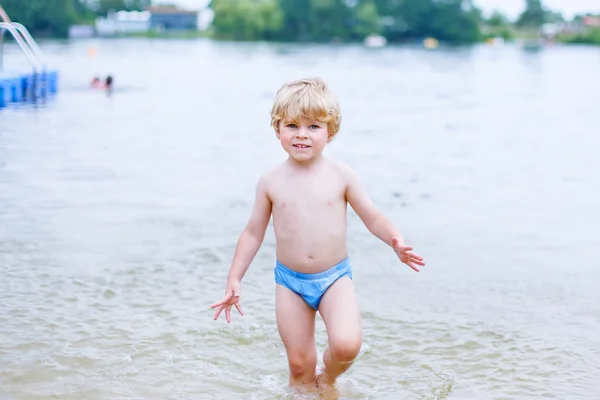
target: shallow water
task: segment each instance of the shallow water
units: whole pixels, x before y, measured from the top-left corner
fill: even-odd
[[[478,47],[429,51],[408,47],[367,50],[357,46],[296,46],[153,40],[46,42],[41,45],[51,64],[61,69],[61,93],[45,104],[0,110],[0,399],[288,399],[286,359],[274,320],[274,239],[271,229],[243,284],[244,318],[234,314],[232,324],[213,320],[209,305],[221,296],[236,240],[251,210],[255,182],[262,171],[285,158],[269,126],[268,110],[274,92],[285,80],[320,74],[338,94],[344,114],[341,132],[326,153],[351,165],[358,172],[376,203],[393,219],[428,264],[419,275],[397,261],[393,252],[368,233],[354,214],[349,212],[349,245],[364,327],[364,346],[358,361],[339,383],[344,399],[600,399],[600,236],[597,231],[600,168],[597,114],[600,101],[600,54],[596,47],[556,47],[532,54],[513,47]],[[85,88],[92,75],[115,75],[116,91],[111,97]],[[320,354],[326,346],[325,329],[320,318],[316,334]],[[13,47],[5,63],[16,69],[23,63]]]

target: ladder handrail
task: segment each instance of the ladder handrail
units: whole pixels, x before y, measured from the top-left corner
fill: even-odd
[[[41,62],[37,56],[33,51],[22,38],[18,29],[14,27],[12,23],[0,22],[0,33],[4,34],[4,30],[10,32],[16,41],[34,69],[37,73],[36,62],[41,72],[44,68],[44,66]]]
[[[1,5],[0,6],[0,17],[3,21],[4,22],[10,23],[11,21],[8,15]]]
[[[4,48],[3,50],[4,44],[4,30],[0,28],[0,72],[3,68],[3,60]],[[6,22],[11,22],[11,21],[1,4],[0,7],[0,15],[1,21]]]
[[[27,43],[31,48],[36,57],[40,63],[40,64],[44,65],[43,60],[43,54],[41,50],[25,26],[20,23],[14,22],[10,23],[15,27],[18,32],[20,32],[23,37]]]
[[[44,68],[43,53],[25,26],[20,23],[12,22],[10,18],[2,6],[0,4],[0,19],[4,22],[0,22],[0,36],[0,47],[4,34],[4,30],[9,30],[3,24],[10,24],[17,31],[17,36],[11,29],[11,33],[17,42],[19,42],[20,38],[16,38],[19,33],[29,47],[42,69]],[[23,43],[19,43],[22,50],[26,53]],[[30,56],[27,56],[32,64]]]

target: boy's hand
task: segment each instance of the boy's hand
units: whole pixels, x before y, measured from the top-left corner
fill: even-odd
[[[240,296],[239,292],[240,288],[240,282],[228,282],[226,288],[225,296],[218,302],[210,306],[217,309],[214,316],[214,320],[217,320],[224,308],[225,312],[225,316],[228,323],[232,322],[230,314],[232,306],[235,306],[239,313],[243,316],[243,312],[239,303]]]
[[[419,272],[419,269],[417,265],[424,266],[423,257],[420,256],[412,252],[413,248],[400,243],[399,239],[394,237],[392,240],[392,246],[397,255],[401,261],[417,272]]]

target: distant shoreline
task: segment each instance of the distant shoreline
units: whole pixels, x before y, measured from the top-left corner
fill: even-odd
[[[347,41],[339,42],[334,39],[329,41],[319,42],[286,41],[272,40],[243,40],[217,36],[211,29],[199,31],[166,31],[162,32],[152,31],[137,33],[116,35],[107,38],[133,38],[137,37],[142,38],[181,39],[208,38],[220,41],[245,42],[263,42],[286,43],[313,43],[317,44],[324,43],[361,43],[361,41]],[[591,29],[587,31],[569,35],[559,35],[551,41],[556,43],[573,44],[577,44],[600,45],[600,29]],[[443,44],[451,46],[462,46],[472,44],[484,43],[501,36],[486,35],[478,41],[471,43],[459,43],[449,42]],[[527,40],[534,39],[517,31],[510,37],[502,38],[507,42]],[[415,39],[398,42],[389,42],[389,44],[404,44],[421,42],[426,38],[413,38]],[[539,40],[544,40],[540,37]]]
[[[190,31],[152,31],[106,36],[97,36],[77,38],[65,38],[41,35],[37,36],[36,40],[69,40],[92,39],[125,39],[130,38],[163,39],[194,39],[203,38],[226,42],[242,42],[289,43],[308,44],[312,43],[317,44],[359,44],[363,41],[340,41],[333,39],[329,41],[316,41],[312,42],[306,41],[262,40],[243,40],[215,35],[211,29],[206,30]],[[569,35],[559,35],[550,43],[587,45],[600,46],[600,29],[592,29],[588,31]],[[541,42],[546,41],[542,38],[537,38],[531,37],[520,32],[514,32],[512,36],[503,38],[499,35],[496,36],[488,34],[483,37],[478,41],[470,43],[439,42],[445,47],[453,47],[474,45],[493,41],[497,39],[503,39],[506,43],[510,43],[526,41],[537,41]],[[420,43],[426,38],[415,38],[411,40],[388,42],[388,45],[402,45]],[[5,37],[5,41],[13,41],[11,37]]]
[[[98,36],[92,37],[98,39],[120,39],[135,38],[158,39],[192,39],[203,38],[226,42],[244,42],[248,43],[252,42],[279,43],[318,44],[359,44],[363,41],[338,41],[334,40],[328,41],[309,42],[301,41],[265,40],[242,40],[216,36],[208,31],[185,31],[181,32],[148,32],[132,34],[125,34],[110,36]],[[600,36],[579,34],[577,35],[559,37],[549,42],[554,43],[570,45],[571,44],[579,44],[600,46]],[[479,41],[471,43],[467,43],[439,42],[445,46],[453,47],[475,45],[489,42],[497,38],[488,36]],[[504,39],[506,43],[513,43],[525,41],[545,41],[542,38],[538,39],[517,35],[518,36]],[[388,45],[400,45],[421,43],[423,39],[415,38],[416,39],[396,42],[388,42]],[[71,40],[77,40],[76,38]]]

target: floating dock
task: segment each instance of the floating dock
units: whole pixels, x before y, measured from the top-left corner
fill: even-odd
[[[43,55],[37,44],[28,31],[22,24],[11,21],[1,5],[0,8],[0,27],[0,109],[7,106],[12,103],[34,102],[57,93],[58,89],[58,71],[47,68],[43,60]],[[31,66],[31,70],[27,71],[3,71],[3,53],[4,35],[6,32],[10,33],[28,60]]]
[[[40,99],[56,94],[58,90],[58,71],[26,72],[28,73],[12,73],[0,71],[0,108],[6,107],[11,103],[34,102]]]

